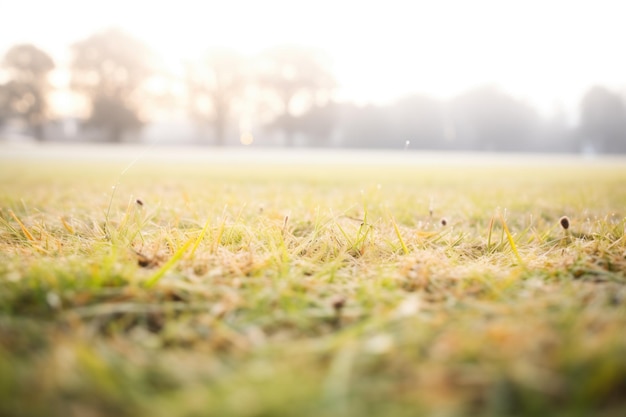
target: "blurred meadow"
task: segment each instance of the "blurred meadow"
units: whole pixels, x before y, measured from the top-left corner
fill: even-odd
[[[0,170],[0,415],[57,416],[334,415],[620,416],[625,412],[626,350],[625,230],[626,174],[622,161],[547,160],[541,165],[529,159],[493,166],[480,163],[422,165],[398,161],[374,165],[364,157],[338,163],[214,162],[165,163],[147,157],[134,161],[3,160]]]

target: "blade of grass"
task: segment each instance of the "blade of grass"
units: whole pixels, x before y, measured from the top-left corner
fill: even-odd
[[[219,246],[225,229],[226,215],[226,211],[228,206],[226,205],[223,210],[222,216],[222,220],[221,221],[211,249],[211,253],[216,253]]]
[[[335,223],[335,224],[348,243],[351,249],[352,247],[353,249],[354,245],[348,234],[347,234],[338,222]]]
[[[34,242],[35,240],[33,236],[22,222],[12,210],[9,210],[10,215],[12,216],[14,220],[18,223],[22,231],[25,236],[29,241]]]
[[[189,256],[191,258],[193,257],[200,243],[203,239],[210,223],[211,222],[208,218],[200,234],[196,240],[192,249]]]
[[[123,217],[118,226],[118,232],[124,230],[126,227],[131,215],[131,212],[134,206],[132,197],[130,197],[127,206],[126,210]]]
[[[494,222],[494,217],[492,216],[490,220],[488,232],[487,253],[488,251],[488,254],[491,250],[491,244],[492,234]]]
[[[177,250],[167,263],[166,263],[152,276],[145,282],[144,287],[150,288],[157,284],[160,279],[164,276],[166,272],[172,268],[181,258],[191,244],[194,240],[194,238],[190,239],[182,246]]]
[[[64,227],[69,233],[73,235],[75,234],[75,230],[63,216],[61,216],[60,219]]]
[[[518,261],[520,265],[523,265],[524,263],[517,249],[516,245],[512,236],[509,230],[505,220],[503,216],[501,215],[500,214],[500,218],[503,228],[504,232],[506,235],[510,246]]]
[[[110,214],[113,202],[116,192],[118,188],[121,183],[122,179],[125,175],[144,155],[150,148],[154,146],[154,144],[148,148],[144,148],[142,152],[132,161],[125,167],[119,175],[115,183],[112,187],[112,191],[109,200],[107,209],[105,213],[104,225],[103,228],[107,239],[110,239],[109,228],[109,222]]]
[[[401,235],[400,231],[394,218],[391,215],[392,226],[393,224],[394,229],[402,248],[404,254],[406,255],[410,252],[409,251]]]

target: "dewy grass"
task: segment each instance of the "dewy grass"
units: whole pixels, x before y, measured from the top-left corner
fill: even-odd
[[[338,416],[488,415],[495,416],[625,416],[626,340],[626,232],[626,167],[591,164],[525,168],[369,166],[207,166],[199,164],[156,166],[138,161],[120,177],[123,166],[14,162],[0,165],[0,415],[51,416],[259,416],[263,415]],[[507,207],[506,219],[494,213],[497,207]],[[109,181],[119,177],[113,194]],[[561,217],[567,212],[567,230]]]

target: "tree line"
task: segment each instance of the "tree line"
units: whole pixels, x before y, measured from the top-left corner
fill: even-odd
[[[337,85],[326,56],[317,49],[285,45],[271,48],[252,59],[229,49],[213,49],[199,60],[186,62],[182,78],[183,92],[174,93],[171,88],[155,89],[153,84],[171,85],[182,80],[163,72],[156,56],[149,47],[122,30],[111,28],[93,34],[71,45],[71,89],[86,99],[88,110],[80,129],[101,131],[108,142],[121,142],[129,132],[137,131],[150,121],[148,109],[182,105],[196,125],[211,128],[211,143],[219,146],[229,143],[228,139],[243,130],[256,130],[260,136],[280,137],[285,145],[368,147],[401,148],[408,140],[413,148],[430,149],[529,150],[626,152],[626,106],[622,95],[601,86],[591,87],[580,101],[578,126],[571,127],[560,117],[545,119],[532,107],[495,87],[480,87],[444,101],[417,94],[406,96],[387,106],[362,106],[335,102],[332,98]],[[20,120],[35,138],[44,140],[44,125],[50,121],[49,95],[52,89],[47,78],[56,65],[46,52],[31,44],[20,44],[8,49],[0,64],[4,80],[0,85],[0,126],[11,120]]]

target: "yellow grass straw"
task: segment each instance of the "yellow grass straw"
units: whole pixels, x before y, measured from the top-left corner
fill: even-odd
[[[524,263],[517,249],[516,245],[512,236],[509,230],[505,220],[503,216],[500,213],[500,218],[503,228],[504,231],[506,235],[511,248],[515,255],[520,265],[523,265]]]
[[[401,245],[404,254],[406,255],[410,252],[409,251],[402,237],[399,229],[395,220],[392,215],[391,218],[392,224],[394,228],[396,234]]]
[[[73,227],[67,222],[65,218],[61,216],[60,219],[64,227],[70,234],[74,235],[75,233],[75,231]]]
[[[9,212],[16,222],[20,225],[21,229],[25,236],[29,241],[34,242],[35,240],[33,236],[26,227],[12,210],[9,210]]]

